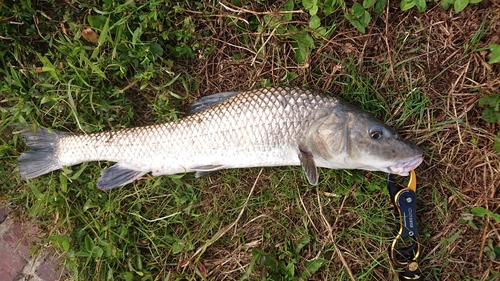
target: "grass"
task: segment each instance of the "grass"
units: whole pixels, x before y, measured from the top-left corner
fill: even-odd
[[[321,170],[318,187],[309,186],[299,166],[222,171],[197,179],[190,175],[149,177],[107,193],[96,189],[96,179],[108,163],[90,163],[67,168],[32,180],[20,180],[16,166],[17,156],[27,149],[14,128],[20,125],[36,125],[74,132],[94,132],[175,120],[183,115],[188,104],[200,96],[218,92],[274,85],[306,85],[336,94],[382,119],[426,150],[426,161],[418,170],[418,225],[423,247],[421,266],[427,280],[495,280],[500,271],[495,250],[499,245],[497,220],[471,214],[474,206],[498,213],[499,158],[491,146],[499,126],[482,122],[477,93],[489,94],[500,89],[498,64],[486,69],[482,50],[491,43],[500,23],[488,9],[472,5],[463,13],[451,15],[434,8],[425,13],[395,12],[372,17],[363,35],[338,10],[330,11],[320,2],[316,19],[311,13],[314,5],[305,1],[277,1],[268,5],[255,1],[227,1],[225,7],[216,2],[130,1],[121,4],[110,1],[74,1],[70,4],[59,0],[44,2],[23,1],[0,5],[0,80],[0,199],[27,219],[35,221],[46,233],[45,241],[63,255],[70,280],[397,280],[386,251],[394,236],[397,224],[387,190],[385,174],[368,172]],[[84,36],[86,28],[100,35],[96,42]],[[390,3],[391,8],[399,8],[399,3]]]

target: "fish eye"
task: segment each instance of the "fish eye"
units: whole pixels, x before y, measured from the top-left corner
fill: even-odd
[[[383,128],[380,126],[376,125],[372,127],[369,132],[372,139],[378,140],[378,139],[382,138],[383,134]]]

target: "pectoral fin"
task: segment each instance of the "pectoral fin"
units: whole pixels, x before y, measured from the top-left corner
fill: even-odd
[[[118,163],[108,168],[101,173],[101,177],[98,179],[97,184],[98,188],[104,190],[109,190],[132,182],[148,172],[134,170],[126,167],[120,163]]]
[[[301,165],[305,173],[309,183],[312,185],[316,185],[318,182],[318,175],[317,168],[314,161],[312,153],[306,150],[302,149],[299,148],[300,151],[299,158]]]

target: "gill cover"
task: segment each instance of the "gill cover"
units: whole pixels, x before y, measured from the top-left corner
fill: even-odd
[[[332,112],[327,116],[316,121],[311,127],[312,142],[311,146],[314,148],[314,152],[324,159],[331,159],[342,153],[347,152],[349,149],[348,137],[349,133],[349,125],[350,121],[345,111],[341,111],[339,112]]]
[[[328,160],[334,158],[348,149],[347,137],[349,132],[348,129],[345,112],[341,111],[342,112],[330,112],[326,114],[326,116],[320,118],[311,124],[306,134],[305,141],[299,144],[299,160],[308,180],[311,185],[316,185],[318,182],[318,178],[317,165],[325,167]]]

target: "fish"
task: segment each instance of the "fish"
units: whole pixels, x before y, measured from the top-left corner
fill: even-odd
[[[200,98],[192,105],[189,114],[175,121],[111,131],[92,133],[69,133],[40,127],[36,130],[32,127],[22,129],[21,134],[30,150],[21,153],[17,161],[21,179],[31,179],[62,168],[92,161],[107,161],[116,163],[102,171],[97,183],[99,189],[108,190],[128,184],[149,173],[155,176],[179,174],[193,172],[198,177],[223,169],[277,166],[301,166],[309,183],[315,186],[318,182],[318,167],[333,169],[358,169],[406,176],[423,162],[423,151],[414,143],[404,139],[392,128],[377,119],[372,115],[334,96],[321,91],[299,87],[269,87],[245,91],[224,92]]]

